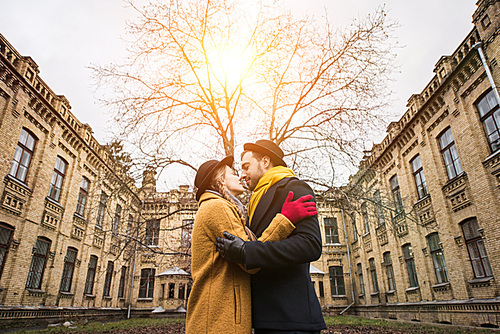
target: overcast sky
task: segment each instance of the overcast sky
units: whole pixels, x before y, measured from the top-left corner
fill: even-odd
[[[87,67],[91,64],[104,65],[123,58],[125,52],[124,33],[126,20],[134,19],[135,13],[121,0],[90,0],[82,1],[60,0],[3,0],[0,9],[0,31],[23,56],[31,56],[40,67],[40,75],[56,94],[65,95],[71,104],[73,113],[81,122],[90,124],[98,141],[103,144],[110,138],[109,117],[95,99],[91,84],[91,72]],[[471,22],[476,0],[386,0],[285,0],[293,11],[321,17],[326,7],[331,24],[346,26],[352,18],[362,17],[384,3],[391,18],[398,21],[400,25],[395,34],[403,48],[398,51],[399,70],[394,75],[394,102],[388,113],[401,115],[405,112],[407,99],[414,93],[420,93],[432,77],[434,66],[441,56],[452,54],[473,27]]]

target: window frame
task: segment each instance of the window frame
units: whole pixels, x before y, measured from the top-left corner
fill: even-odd
[[[325,244],[339,244],[340,242],[337,218],[335,217],[326,217],[323,219],[325,234]],[[330,223],[329,222],[327,226],[327,221],[332,223]]]
[[[473,270],[474,278],[485,278],[494,276],[484,242],[484,240],[481,235],[479,231],[479,226],[478,222],[476,218],[471,218],[466,220],[460,224],[463,232],[465,243],[469,256],[471,264]],[[479,256],[474,258],[471,253],[471,245]],[[478,269],[482,270],[483,274],[478,273]],[[468,226],[468,231],[465,230],[464,226]],[[481,267],[476,267],[478,263]],[[483,245],[480,248],[479,245]]]
[[[120,222],[121,221],[122,207],[120,204],[116,204],[115,211],[115,215],[113,221],[112,230],[112,234],[118,234],[119,230]]]
[[[26,183],[26,179],[29,171],[36,144],[38,140],[36,136],[30,131],[25,128],[22,128],[21,131],[11,164],[8,175],[23,183]],[[25,170],[23,178],[18,177],[21,165]],[[25,152],[28,156],[28,160],[26,164],[22,164]],[[28,147],[28,141],[31,137],[32,141],[32,148]],[[19,161],[16,160],[18,149],[20,150]],[[23,143],[21,141],[24,133],[26,133],[26,138]],[[14,174],[12,174],[14,166],[14,163],[17,163]]]
[[[90,182],[89,179],[84,176],[82,176],[82,180],[81,181],[80,186],[75,213],[76,213],[82,217],[84,217],[88,196],[90,186]],[[84,188],[84,184],[86,184],[86,188]]]
[[[64,185],[64,181],[68,166],[68,162],[60,156],[57,156],[49,188],[49,192],[48,197],[53,200],[59,203],[61,197],[63,185]],[[64,166],[64,170],[61,171],[58,166],[58,163],[60,163]],[[60,179],[60,184],[58,183]]]
[[[391,191],[393,198],[396,210],[396,214],[398,214],[404,211],[404,208],[399,184],[398,175],[396,174],[390,178],[389,182],[391,187]],[[395,180],[395,182],[392,181]]]
[[[70,292],[72,285],[72,281],[78,253],[78,249],[72,247],[68,247],[66,255],[64,259],[63,271],[59,291],[62,292]],[[74,258],[69,257],[74,253]]]
[[[48,258],[50,253],[50,249],[52,241],[46,237],[40,236],[37,239],[32,254],[32,259],[28,274],[26,285],[27,289],[41,290],[43,279]],[[45,254],[36,252],[42,247],[37,247],[39,244],[44,243],[47,245]],[[38,268],[33,267],[37,265],[37,259],[43,261],[41,267],[38,264]],[[39,276],[38,279],[35,275]]]
[[[111,288],[113,275],[114,267],[114,262],[112,261],[108,261],[107,266],[105,279],[103,289],[103,297],[110,297],[111,295]]]
[[[434,232],[427,235],[426,237],[429,250],[433,263],[434,271],[436,276],[437,284],[440,284],[449,282],[449,277],[447,271],[446,263],[445,261],[444,254],[440,245],[441,244],[438,232]]]
[[[329,266],[328,269],[329,269],[330,289],[331,295],[332,297],[337,296],[345,296],[346,294],[345,284],[343,272],[343,267],[341,266]]]
[[[121,274],[119,284],[118,292],[117,297],[121,299],[125,298],[125,290],[127,271],[128,270],[127,266],[122,266],[121,269]]]
[[[412,168],[412,172],[415,184],[417,191],[418,198],[421,199],[429,195],[429,193],[426,181],[425,174],[423,169],[423,165],[421,159],[420,154],[417,154],[414,158],[410,160],[410,164]],[[414,163],[418,158],[419,164],[419,165],[417,169],[415,169],[415,167]],[[419,182],[420,180],[420,184],[419,186]]]
[[[496,152],[500,150],[500,110],[499,105],[495,94],[493,90],[489,89],[484,95],[477,100],[474,104],[479,115],[480,120],[483,125],[483,129],[491,152],[492,153]],[[488,134],[488,129],[485,121],[491,117],[495,130]],[[488,103],[489,110],[483,113],[483,108],[479,106],[484,102]],[[493,142],[490,141],[490,136],[496,132],[497,139]],[[496,104],[491,107],[489,102],[494,100]],[[494,143],[497,142],[498,146],[494,149]]]
[[[1,278],[5,265],[7,257],[12,241],[15,228],[12,226],[6,223],[2,222],[0,222],[0,230],[3,229],[7,230],[8,236],[6,234],[4,239],[2,234],[0,234],[2,237],[0,240],[0,278]]]
[[[365,234],[369,234],[370,232],[369,220],[368,213],[367,203],[365,202],[361,204],[361,212],[364,224],[364,230]]]
[[[93,295],[93,291],[95,283],[95,277],[97,269],[98,259],[98,257],[94,255],[90,255],[89,260],[87,274],[84,289],[84,295]]]
[[[383,252],[384,264],[389,290],[390,291],[395,291],[396,289],[396,284],[395,280],[393,267],[392,260],[390,253],[391,252],[385,252],[384,254]]]
[[[150,219],[146,221],[146,230],[145,241],[146,245],[151,246],[157,246],[159,245],[160,223],[160,219]]]
[[[408,243],[402,246],[404,258],[407,270],[410,288],[414,288],[419,287],[419,283],[417,273],[414,257],[414,254],[412,248],[411,243]]]
[[[380,292],[379,287],[378,280],[375,263],[375,259],[374,258],[370,258],[369,261],[369,268],[370,274],[372,281],[372,288],[374,293],[378,293]]]
[[[360,294],[364,295],[365,293],[365,287],[363,275],[362,264],[360,263],[357,264],[358,277],[360,285]]]
[[[450,180],[454,178],[463,173],[463,167],[462,167],[455,141],[450,126],[443,131],[441,133],[437,138],[440,149],[441,155],[444,163],[448,178]],[[446,144],[442,141],[446,138],[449,133],[448,139],[452,140]],[[447,163],[447,153],[451,162]],[[453,151],[456,155],[456,158],[453,158]],[[444,144],[446,145],[443,147]]]
[[[156,272],[154,268],[145,268],[141,269],[141,276],[140,281],[138,298],[143,299],[141,298],[145,298],[152,299],[154,295],[154,291],[155,275]]]
[[[103,191],[102,190],[100,196],[99,201],[98,210],[96,218],[96,224],[97,226],[102,228],[103,226],[105,216],[105,212],[107,208],[107,204],[109,196]]]

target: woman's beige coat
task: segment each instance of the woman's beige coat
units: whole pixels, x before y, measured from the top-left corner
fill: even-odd
[[[198,211],[195,218],[192,236],[192,274],[194,282],[189,298],[187,311],[186,334],[211,333],[221,334],[232,333],[251,334],[251,305],[250,274],[246,272],[237,264],[224,260],[216,250],[215,243],[216,237],[222,237],[225,230],[248,241],[243,220],[239,218],[235,205],[215,194],[206,192],[200,198]],[[281,240],[287,237],[295,227],[285,216],[278,214],[259,240],[263,242]]]

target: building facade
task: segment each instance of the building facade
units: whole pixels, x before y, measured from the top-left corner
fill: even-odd
[[[32,58],[20,55],[4,37],[0,34],[0,131],[3,141],[0,151],[0,195],[0,305],[7,307],[97,307],[114,308],[162,306],[169,309],[184,306],[189,292],[189,265],[186,242],[196,203],[192,194],[185,187],[165,193],[157,193],[145,173],[145,186],[138,189],[108,148],[96,142],[89,124],[83,124],[72,114],[70,102],[63,96],[55,94],[39,75],[39,68]],[[152,302],[153,291],[165,291],[157,296],[158,301]],[[187,228],[176,229],[172,226],[186,222]]]
[[[329,221],[323,222],[325,247],[323,257],[315,266],[329,275],[324,275],[323,286],[329,283],[332,299],[326,300],[325,309],[337,310],[339,305],[350,306],[349,312],[365,316],[407,320],[493,327],[500,326],[500,285],[496,279],[500,274],[500,236],[498,232],[500,221],[500,101],[497,88],[500,81],[500,72],[497,64],[500,53],[500,2],[479,0],[473,18],[474,27],[451,56],[441,56],[434,69],[434,76],[421,93],[412,95],[408,101],[407,110],[399,121],[389,124],[386,138],[365,155],[358,173],[352,177],[348,186],[338,190],[334,197],[339,212],[331,212]],[[331,220],[342,222],[342,213],[346,227],[337,224],[340,236],[329,240]],[[351,273],[344,276],[344,289],[337,289],[341,273]],[[348,291],[350,277],[354,283],[352,291]],[[348,242],[343,242],[342,231],[347,233]]]

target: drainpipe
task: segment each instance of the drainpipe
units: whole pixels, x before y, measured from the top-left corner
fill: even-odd
[[[354,289],[354,287],[352,275],[352,268],[350,254],[350,250],[349,243],[347,235],[346,225],[345,224],[344,210],[342,207],[342,219],[344,232],[347,250],[348,261],[350,272],[351,293],[352,295],[352,303],[339,313],[341,315],[348,309],[353,305],[355,304]]]
[[[493,90],[498,103],[500,106],[500,96],[496,87],[494,80],[488,65],[484,54],[482,48],[483,43],[482,42],[478,42],[474,44],[472,48],[477,50],[483,65],[491,86]]]

